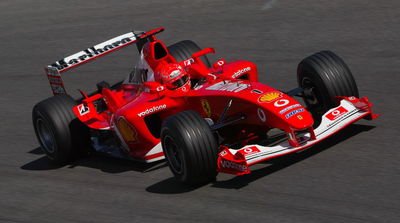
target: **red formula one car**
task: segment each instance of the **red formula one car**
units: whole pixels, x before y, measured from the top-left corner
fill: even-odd
[[[371,113],[371,105],[366,98],[359,99],[358,89],[349,68],[337,55],[329,51],[324,51],[311,55],[300,62],[297,76],[299,87],[287,92],[283,92],[258,82],[257,66],[253,63],[244,60],[228,62],[223,59],[211,64],[205,54],[214,53],[214,48],[200,49],[194,42],[187,40],[179,42],[168,47],[154,36],[164,29],[160,28],[147,32],[130,32],[89,48],[56,62],[45,69],[55,96],[49,98],[37,104],[33,109],[33,122],[35,131],[41,146],[50,159],[60,163],[65,163],[90,148],[114,156],[149,162],[153,162],[166,158],[173,173],[179,181],[191,184],[205,183],[214,179],[218,172],[240,175],[250,173],[249,166],[268,159],[305,149],[328,137],[361,118],[373,119],[378,116]],[[82,98],[75,100],[67,94],[60,73],[78,65],[133,43],[137,45],[140,55],[139,62],[124,81],[111,85],[103,81],[97,84],[98,90],[90,95],[81,91]],[[305,102],[304,106],[294,99],[294,96],[302,97]],[[279,129],[278,135],[270,135],[272,129]]]

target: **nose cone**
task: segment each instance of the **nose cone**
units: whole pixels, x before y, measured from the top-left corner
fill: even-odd
[[[294,109],[289,112],[288,111],[285,115],[285,119],[289,122],[288,123],[293,129],[300,130],[307,128],[313,125],[314,122],[312,117],[310,113],[303,107],[299,107],[295,109]]]

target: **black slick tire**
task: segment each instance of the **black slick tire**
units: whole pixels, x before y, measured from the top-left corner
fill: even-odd
[[[78,104],[68,95],[57,95],[44,100],[35,105],[32,112],[32,116],[35,133],[41,146],[48,158],[58,164],[64,165],[71,161],[84,151],[86,151],[90,145],[89,130],[84,124],[79,121],[71,109]]]
[[[183,183],[191,185],[199,185],[207,183],[215,179],[216,175],[218,150],[217,143],[212,133],[208,124],[201,116],[198,112],[190,110],[179,113],[168,118],[163,123],[161,133],[161,140],[164,152],[170,168],[177,180]]]
[[[304,100],[308,109],[313,115],[315,122],[314,126],[319,125],[322,116],[325,112],[339,104],[335,96],[352,96],[359,97],[358,89],[354,78],[349,68],[341,58],[331,51],[321,51],[310,56],[302,60],[299,64],[297,70],[297,79],[299,86],[304,89]]]
[[[171,55],[179,62],[183,61],[191,57],[193,53],[195,53],[201,50],[201,48],[194,42],[190,40],[185,40],[178,42],[168,47],[168,50]],[[202,56],[201,59],[206,66],[210,68],[212,66],[211,65],[207,56]]]

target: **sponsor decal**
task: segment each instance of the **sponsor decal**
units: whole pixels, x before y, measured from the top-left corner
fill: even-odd
[[[223,151],[219,153],[220,156],[224,156],[228,154],[224,149]]]
[[[251,93],[253,93],[262,94],[263,92],[263,91],[256,89],[252,90]]]
[[[188,66],[192,64],[194,61],[194,59],[192,58],[190,58],[188,59],[183,62],[184,66]]]
[[[157,111],[162,110],[167,108],[166,104],[162,105],[156,106],[154,106],[151,108],[147,109],[144,111],[138,114],[139,117],[142,117]]]
[[[171,72],[169,76],[171,79],[175,78],[181,74],[182,73],[178,70],[175,70]]]
[[[235,72],[232,76],[232,78],[236,78],[240,76],[242,74],[251,70],[251,68],[249,67],[245,67],[247,68],[244,68]]]
[[[266,102],[268,103],[273,101],[277,99],[282,97],[282,93],[280,92],[271,92],[267,93],[259,97],[258,101],[261,103]]]
[[[222,81],[205,88],[208,90],[225,91],[230,92],[234,92],[236,93],[248,88],[249,86],[248,84],[244,84],[241,82],[234,82],[226,81]]]
[[[339,117],[335,118],[334,122],[328,124],[327,126],[328,128],[335,125],[340,122],[347,118],[347,116],[348,118],[350,114],[354,114],[354,112],[355,112],[359,109],[355,108],[353,110],[349,111],[348,112],[346,108],[345,110],[347,111],[341,115],[340,114],[340,119]]]
[[[77,108],[79,112],[79,113],[81,116],[86,114],[90,112],[89,107],[85,106],[84,104],[80,104],[80,106],[79,104]]]
[[[304,119],[303,118],[301,115],[299,115],[296,117],[300,120]]]
[[[225,60],[224,59],[220,59],[222,60],[217,61],[218,66],[221,66],[225,64]]]
[[[73,55],[58,61],[52,64],[51,66],[56,68],[61,71],[72,66],[76,64],[79,64],[89,59],[113,50],[113,49],[130,43],[135,40],[136,40],[133,33],[128,33],[114,38],[110,40],[106,41],[95,46],[90,47],[84,50]]]
[[[201,104],[204,111],[207,117],[211,117],[211,108],[209,104],[208,100],[204,99],[202,101],[201,99]]]
[[[338,118],[347,112],[348,112],[348,110],[341,106],[339,107],[333,111],[326,115],[326,117],[330,120],[334,120]]]
[[[243,172],[244,172],[248,171],[248,167],[246,165],[240,164],[227,160],[223,160],[222,162],[221,160],[221,164],[222,168],[233,169]]]
[[[289,106],[283,109],[278,113],[283,114],[288,111],[294,108],[302,106],[299,104],[295,104],[290,106]]]
[[[276,107],[281,107],[285,106],[289,104],[289,100],[285,99],[281,99],[277,101],[274,103],[275,108]]]
[[[117,122],[117,127],[122,136],[127,143],[134,143],[138,142],[137,136],[137,132],[135,128],[128,123],[123,117],[120,117]]]
[[[164,86],[158,86],[156,89],[157,92],[160,92],[164,90],[165,89]]]
[[[296,114],[304,111],[304,109],[302,108],[300,109],[298,109],[291,112],[285,115],[286,120],[287,119]]]
[[[258,108],[257,112],[259,119],[263,122],[267,121],[266,120],[266,116],[264,112],[261,108]]]
[[[252,146],[252,147],[245,148],[240,150],[239,151],[245,155],[245,156],[256,153],[261,152],[256,146]]]

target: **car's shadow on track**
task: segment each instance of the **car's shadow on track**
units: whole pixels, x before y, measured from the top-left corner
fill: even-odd
[[[238,189],[246,186],[250,183],[258,179],[269,175],[277,171],[281,170],[294,164],[317,154],[325,150],[362,132],[372,130],[375,126],[356,124],[352,124],[336,134],[329,138],[317,144],[311,148],[306,150],[284,156],[280,157],[264,162],[267,166],[263,168],[258,169],[251,172],[251,174],[241,176],[237,176],[225,181],[220,181],[214,182],[212,186],[219,188]]]
[[[290,166],[321,152],[329,148],[362,132],[371,130],[376,126],[357,124],[352,124],[333,136],[323,141],[307,150],[277,158],[264,162],[265,167],[252,171],[251,174],[233,177],[227,180],[212,182],[210,187],[230,189],[239,189],[246,186],[257,179],[267,176],[275,172]],[[73,168],[77,166],[82,166],[97,169],[107,173],[119,173],[128,171],[147,172],[153,171],[167,166],[166,162],[159,162],[147,164],[126,160],[103,156],[96,155],[81,159],[65,166],[69,168]],[[146,188],[146,192],[162,194],[176,194],[189,192],[203,186],[192,187],[181,184],[172,177],[156,183]],[[34,171],[58,169],[64,167],[53,163],[46,157],[40,147],[30,151],[29,153],[42,156],[41,157],[22,166],[20,169]]]
[[[241,176],[236,176],[227,180],[221,181],[216,181],[211,184],[211,187],[230,189],[239,189],[246,186],[260,178],[267,176],[275,172],[283,169],[303,160],[308,158],[325,150],[362,132],[372,130],[375,126],[356,124],[352,124],[333,136],[321,142],[309,149],[296,153],[287,155],[264,162],[268,166],[252,171],[250,174]],[[199,187],[188,187],[183,185],[171,178],[169,178],[148,187],[146,191],[153,193],[166,194],[173,194],[189,192],[198,188]]]
[[[40,147],[36,148],[36,149],[29,151],[29,153],[42,156],[40,158],[23,165],[20,169],[33,171],[48,170],[56,169],[64,167],[73,168],[77,166],[80,166],[97,169],[107,173],[120,173],[128,171],[144,172],[148,172],[163,168],[167,166],[165,162],[163,161],[148,164],[110,157],[106,156],[96,155],[92,155],[86,158],[81,158],[67,165],[59,165],[52,162],[45,156]]]

